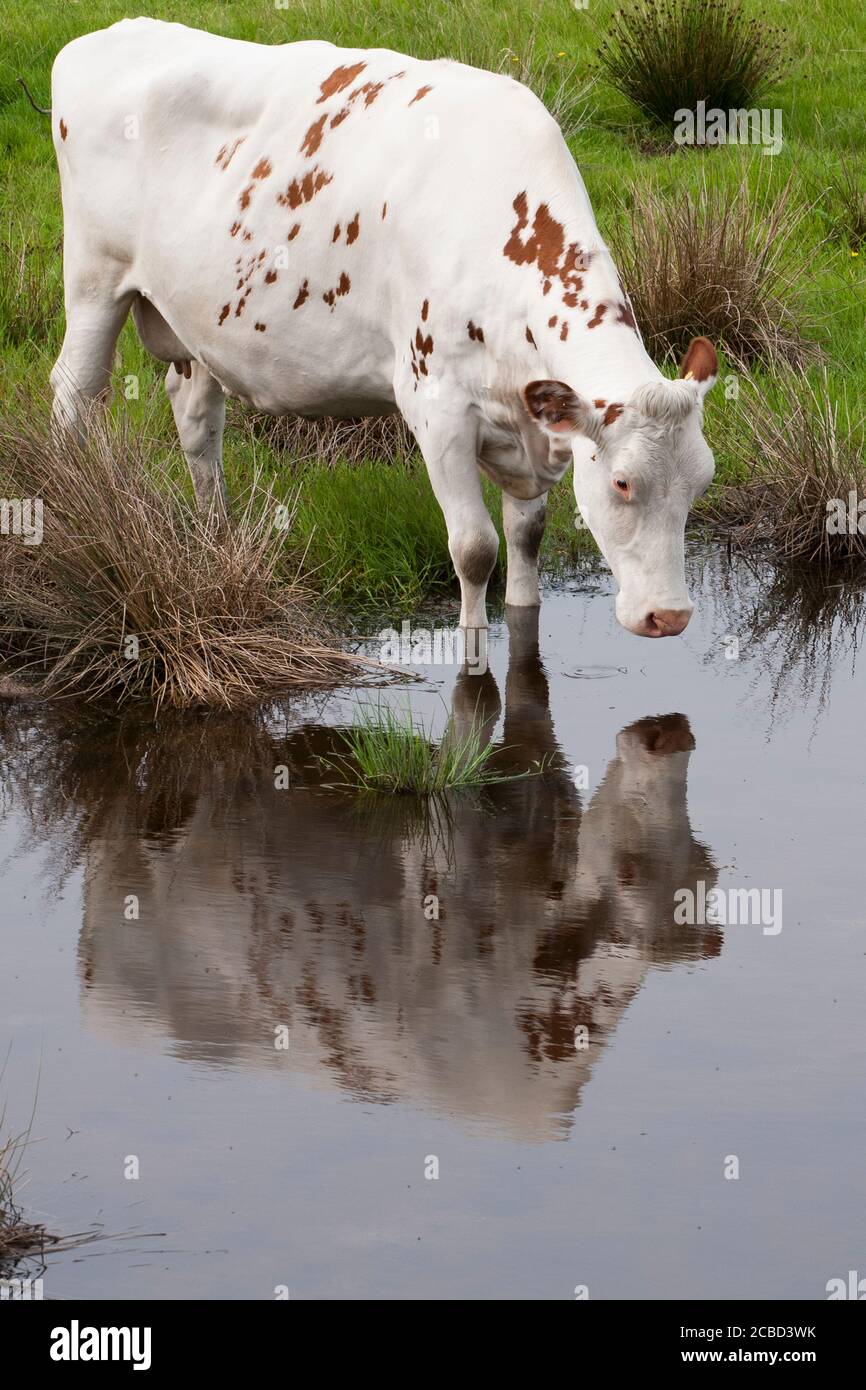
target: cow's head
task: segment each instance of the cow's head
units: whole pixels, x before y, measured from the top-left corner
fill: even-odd
[[[684,558],[684,529],[690,507],[712,480],[715,460],[702,435],[702,402],[719,372],[715,350],[706,338],[692,340],[677,381],[661,379],[637,388],[626,402],[589,401],[560,381],[534,381],[523,391],[526,409],[554,446],[571,445],[574,458],[574,487],[578,508],[612,570],[619,587],[615,606],[618,622],[635,634],[651,637],[678,635],[687,626],[693,607],[686,589]]]

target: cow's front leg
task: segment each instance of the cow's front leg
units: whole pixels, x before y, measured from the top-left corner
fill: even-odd
[[[537,606],[540,602],[538,580],[538,557],[546,519],[547,493],[530,501],[517,500],[503,491],[503,523],[507,546],[507,567],[506,604],[521,607]]]
[[[222,461],[222,441],[226,415],[225,397],[220,385],[205,367],[195,361],[183,364],[181,372],[174,365],[168,369],[166,384],[181,445],[187,461],[199,509],[209,515],[214,508],[218,513],[226,511],[226,492]]]
[[[431,418],[421,423],[408,416],[426,463],[432,487],[446,522],[449,549],[461,586],[460,627],[465,628],[487,628],[486,588],[498,555],[499,538],[483,500],[477,464],[477,427],[470,413],[437,415],[437,401],[431,401],[428,407]]]

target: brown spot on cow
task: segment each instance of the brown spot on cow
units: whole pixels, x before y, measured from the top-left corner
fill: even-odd
[[[218,326],[222,326],[225,320],[228,316],[230,312],[230,304],[227,303],[223,306],[218,319]]]
[[[261,332],[266,332],[266,324],[260,321],[256,321],[254,326],[256,331]]]
[[[527,325],[525,330],[525,334],[527,342],[537,350],[537,345],[533,335],[529,326]]]
[[[336,243],[339,238],[341,234],[341,226],[338,222],[334,228],[332,236],[332,243]]]
[[[315,166],[300,179],[296,178],[289,184],[286,193],[277,195],[277,202],[294,210],[303,204],[311,201],[321,189],[332,182],[333,176]]]
[[[298,234],[301,228],[301,223],[296,222],[287,235],[287,241],[292,241]]]
[[[354,217],[347,226],[346,231],[346,236],[347,244],[350,245],[356,240],[359,234],[359,227],[360,213],[357,211]]]
[[[239,199],[239,206],[241,210],[245,210],[249,206],[251,194],[254,186],[253,184],[249,184],[246,188],[242,190]]]
[[[299,152],[309,157],[313,156],[319,148],[323,137],[324,127],[328,118],[326,113],[310,125],[301,144]]]
[[[593,405],[598,409],[603,410],[608,402],[603,398],[597,398],[593,400]]]
[[[220,149],[216,157],[215,162],[224,172],[227,169],[239,147],[244,143],[247,137],[238,137],[230,144],[224,144]]]
[[[587,322],[587,329],[593,329],[600,325],[607,310],[607,304],[601,301],[598,305],[592,318]]]
[[[382,208],[381,219],[384,220],[387,214],[387,202],[384,202]]]
[[[564,320],[561,325],[560,338],[563,342],[567,340],[569,331],[569,326],[568,321]]]
[[[253,168],[251,176],[254,179],[263,179],[269,177],[272,171],[272,167],[270,162],[267,158],[262,157]]]
[[[252,240],[252,234],[248,229],[243,231],[242,238],[246,243]]]
[[[376,99],[385,85],[382,83],[372,83],[368,82],[349,95],[352,102],[358,95],[364,95],[364,107],[369,107]]]
[[[425,299],[423,302],[421,309],[421,318],[422,322],[426,322],[428,317],[429,309],[429,300]]]
[[[344,107],[331,118],[330,125],[332,129],[340,125],[348,116],[351,108],[348,105]]]
[[[603,418],[603,425],[608,426],[613,424],[622,415],[624,408],[624,404],[615,402],[608,405]]]
[[[349,277],[345,272],[341,272],[340,278],[338,283],[337,292],[336,290],[338,296],[342,296],[347,295],[351,287],[351,282]]]
[[[270,269],[266,274],[264,278],[266,284],[272,284],[276,281],[278,277],[277,273],[274,269]]]
[[[589,308],[589,301],[585,298],[580,300],[580,304],[579,306],[582,311],[587,312]]]
[[[67,139],[68,132],[68,128],[63,118],[61,116],[59,123],[59,130],[62,142]]]
[[[512,202],[517,219],[503,248],[503,255],[518,265],[536,265],[542,278],[542,293],[547,295],[556,279],[562,286],[564,301],[569,307],[576,307],[577,295],[583,284],[581,273],[589,258],[581,252],[577,242],[566,244],[564,226],[551,216],[547,203],[539,204],[529,229],[529,209],[526,192],[522,191]]]
[[[320,94],[316,104],[320,104],[350,86],[366,67],[366,62],[362,61],[350,66],[338,66],[320,85]]]
[[[297,295],[296,299],[293,305],[293,309],[298,309],[304,304],[309,296],[309,281],[305,279],[299,289]]]
[[[246,301],[249,296],[250,291],[248,289],[246,292],[239,300],[235,310],[235,316],[239,318],[242,314],[245,307]]]
[[[631,307],[627,302],[623,301],[617,307],[618,311],[616,323],[629,327],[636,333],[638,333],[637,325]]]
[[[410,340],[411,366],[416,379],[416,390],[419,375],[429,376],[426,359],[433,351],[434,345],[432,335],[423,335],[420,326],[416,330],[414,342]]]
[[[330,289],[323,293],[322,297],[325,303],[333,310],[336,296],[334,289]]]
[[[557,324],[558,320],[558,315],[553,315],[548,321],[548,328],[555,328]]]
[[[230,236],[235,237],[240,230],[242,225],[240,221],[235,221],[232,225],[230,229]]]
[[[467,325],[468,335],[471,340],[483,343],[484,341],[484,336],[482,328],[476,325],[470,320]]]
[[[428,84],[418,89],[409,103],[410,106],[423,99],[432,89]]]

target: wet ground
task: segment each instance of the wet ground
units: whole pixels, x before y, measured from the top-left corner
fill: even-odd
[[[804,591],[712,551],[692,556],[697,614],[682,639],[642,642],[616,627],[607,580],[593,575],[545,593],[541,615],[513,613],[492,626],[486,677],[432,665],[414,687],[275,704],[250,716],[114,722],[79,713],[1,707],[0,1051],[12,1044],[3,1084],[12,1128],[24,1127],[38,1087],[27,1209],[60,1233],[102,1224],[108,1239],[50,1264],[46,1297],[270,1298],[282,1287],[294,1298],[572,1298],[580,1285],[594,1298],[824,1298],[827,1280],[866,1268],[866,984],[864,674],[856,662],[861,597],[847,590]],[[541,774],[452,800],[428,816],[408,797],[360,798],[336,788],[324,764],[356,702],[411,702],[438,729],[482,719],[504,771],[542,765]],[[431,627],[433,615],[388,615],[382,625]]]

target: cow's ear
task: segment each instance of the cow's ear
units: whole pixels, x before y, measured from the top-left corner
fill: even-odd
[[[696,382],[702,398],[713,385],[718,375],[718,361],[715,349],[710,341],[704,337],[697,337],[692,340],[682,362],[679,375],[681,379]]]
[[[538,380],[530,383],[524,388],[523,395],[524,403],[530,416],[544,432],[556,439],[578,434],[592,434],[595,412],[590,404],[576,393],[565,383],[553,380]]]

